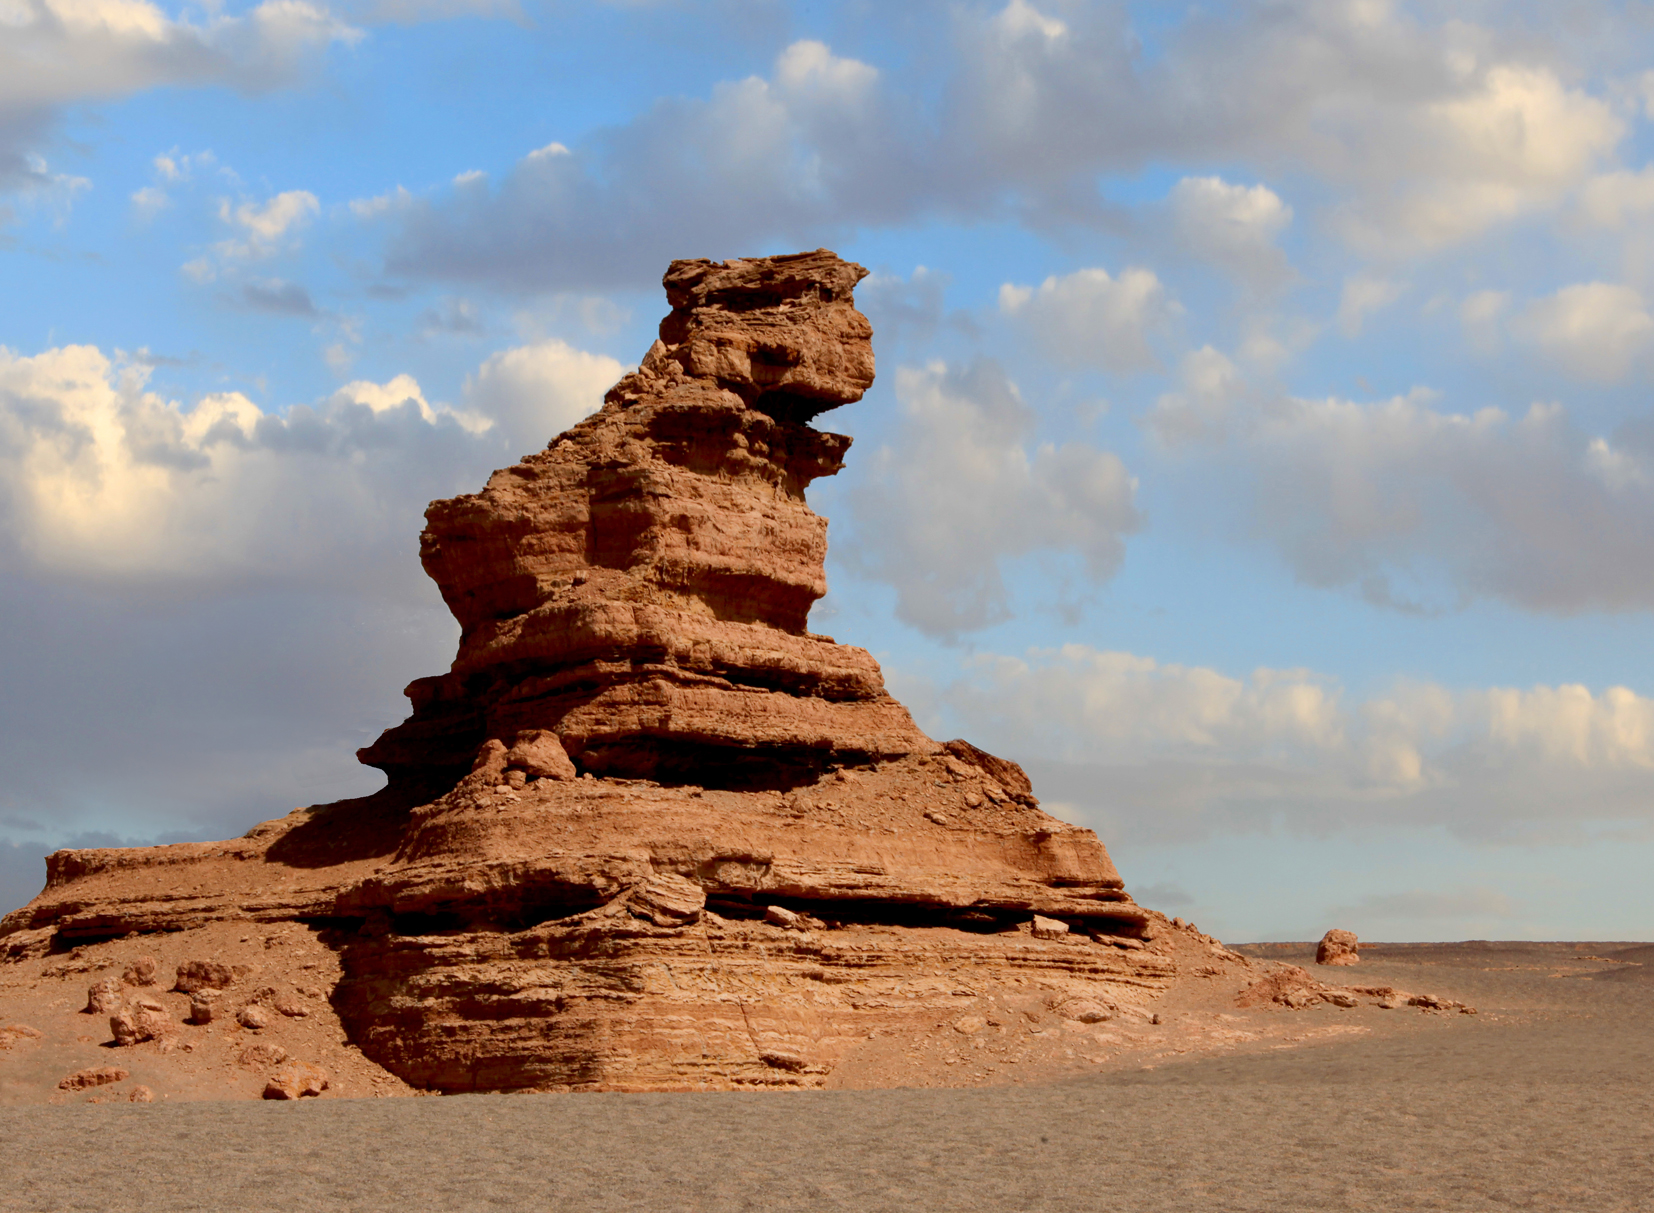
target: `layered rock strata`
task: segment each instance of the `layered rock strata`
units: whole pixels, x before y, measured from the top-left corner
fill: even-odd
[[[0,924],[0,953],[20,956],[133,933],[185,930],[228,919],[310,922],[339,954],[342,972],[331,1002],[366,1054],[409,1082],[444,1089],[818,1085],[858,1039],[932,1013],[921,990],[1041,987],[1106,1008],[1153,996],[1173,972],[1164,957],[1136,945],[1147,924],[1095,835],[1043,814],[1020,767],[964,743],[930,740],[886,689],[872,655],[807,631],[808,610],[825,592],[826,523],[804,501],[810,481],[839,471],[851,440],[810,426],[819,413],[858,399],[874,378],[870,327],[852,300],[863,270],[825,251],[755,260],[674,262],[664,280],[672,310],[643,362],[608,393],[602,409],[469,495],[431,505],[420,556],[463,630],[451,670],[409,685],[412,715],[359,754],[390,779],[376,796],[298,811],[232,842],[145,849],[60,852],[49,859],[47,891]]]

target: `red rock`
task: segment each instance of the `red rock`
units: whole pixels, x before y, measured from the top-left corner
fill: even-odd
[[[108,1015],[118,1012],[124,1004],[123,988],[121,979],[114,977],[106,977],[93,984],[88,991],[87,1005],[82,1013]]]
[[[300,1062],[287,1066],[269,1077],[263,1092],[263,1099],[288,1100],[318,1096],[330,1086],[328,1073],[320,1067],[307,1063]]]
[[[1069,927],[1067,923],[1035,914],[1032,919],[1031,926],[1032,934],[1037,938],[1054,940],[1066,937],[1069,933]]]
[[[77,1091],[120,1082],[129,1077],[129,1071],[123,1068],[113,1067],[98,1067],[77,1071],[61,1079],[57,1085],[60,1090]]]
[[[255,1031],[264,1029],[270,1024],[269,1014],[264,1007],[256,1003],[246,1005],[237,1013],[236,1020],[242,1027]]]
[[[217,1012],[216,1004],[223,992],[213,989],[200,989],[191,994],[190,1012],[189,1021],[199,1026],[209,1024],[216,1018]]]
[[[1317,948],[1316,963],[1322,965],[1347,966],[1359,963],[1358,949],[1359,945],[1357,937],[1353,932],[1336,928],[1330,930],[1324,935]]]
[[[261,1042],[249,1046],[241,1051],[238,1058],[241,1064],[253,1069],[261,1069],[279,1065],[288,1058],[287,1050],[278,1045],[266,1042]]]
[[[506,768],[517,768],[532,776],[564,780],[576,778],[578,773],[556,734],[545,729],[529,729],[518,732],[505,758]]]
[[[230,966],[208,960],[192,960],[180,964],[177,969],[174,990],[191,994],[204,989],[223,990],[228,988],[236,981],[236,975]]]
[[[766,908],[764,914],[764,922],[787,929],[803,929],[803,922],[801,916],[779,905],[771,905]]]
[[[173,1034],[173,1026],[162,1005],[151,1000],[144,999],[110,1017],[110,1028],[116,1044],[120,1046],[132,1046],[151,1040],[164,1041]]]
[[[12,1045],[21,1040],[33,1040],[40,1039],[44,1033],[29,1026],[19,1023],[0,1025],[0,1050],[9,1049]]]
[[[152,956],[144,955],[126,967],[121,979],[126,985],[145,987],[156,984],[159,974],[158,961]]]
[[[1033,920],[1046,937],[1130,938],[1146,924],[1096,835],[1043,814],[1022,768],[961,741],[933,741],[889,693],[871,654],[807,630],[810,607],[824,594],[827,524],[804,499],[811,481],[838,472],[851,441],[808,424],[821,412],[859,398],[874,376],[869,325],[853,304],[862,269],[824,251],[744,262],[674,262],[664,280],[672,310],[643,362],[608,393],[603,408],[470,494],[430,505],[420,556],[462,629],[451,669],[409,685],[410,716],[360,753],[391,782],[379,795],[298,811],[234,840],[159,848],[63,850],[48,858],[47,890],[0,923],[0,939],[49,928],[53,944],[226,921],[330,921],[344,975],[330,1000],[364,1054],[413,1084],[447,1090],[567,1087],[625,1089],[821,1085],[838,1057],[874,1030],[905,1032],[954,1017],[947,990],[894,1005],[882,992],[929,971],[986,991],[1016,975],[1078,998],[1161,988],[1174,970],[1167,950],[1031,946],[1013,927]],[[228,988],[236,974],[205,959],[179,966],[177,990]],[[764,907],[780,907],[810,930],[776,932]]]
[[[133,1087],[128,1096],[128,1101],[134,1103],[152,1103],[155,1098],[153,1092],[148,1086],[138,1085]]]

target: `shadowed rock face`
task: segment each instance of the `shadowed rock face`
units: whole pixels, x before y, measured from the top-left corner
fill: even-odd
[[[790,786],[813,778],[829,764],[866,762],[935,748],[887,692],[871,655],[806,632],[807,612],[825,592],[826,523],[804,501],[808,483],[839,470],[851,439],[809,427],[811,415],[859,399],[874,377],[870,324],[854,307],[853,288],[866,271],[825,251],[757,260],[673,262],[664,280],[673,309],[641,365],[609,391],[603,408],[539,453],[495,474],[481,493],[432,503],[421,545],[422,560],[463,629],[452,671],[410,685],[414,715],[358,755],[399,783],[452,787],[488,738],[507,743],[527,728],[556,732],[580,772],[733,786]]]
[[[808,483],[839,471],[850,439],[811,428],[811,417],[860,397],[874,377],[869,325],[852,303],[863,269],[821,252],[724,263],[675,261],[664,279],[673,309],[641,366],[609,391],[602,409],[469,495],[431,504],[420,555],[463,630],[451,671],[411,684],[412,715],[359,754],[391,778],[380,794],[294,812],[230,842],[56,853],[41,897],[0,921],[0,963],[91,940],[241,921],[315,923],[341,966],[329,1002],[366,1055],[413,1083],[445,1090],[819,1085],[874,1032],[927,1031],[962,992],[1039,988],[1055,999],[1109,1007],[1163,988],[1175,966],[1138,946],[1151,916],[1133,903],[1096,835],[1043,814],[1022,768],[961,741],[934,742],[887,692],[871,655],[806,631],[809,608],[825,591],[826,523],[805,504]]]

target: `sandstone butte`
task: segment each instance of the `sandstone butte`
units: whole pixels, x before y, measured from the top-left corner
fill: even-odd
[[[152,994],[136,1005],[165,1043],[170,1022],[214,1021],[212,992],[185,978],[236,957],[206,954],[242,926],[278,927],[328,953],[303,965],[353,1048],[409,1085],[430,1090],[646,1090],[819,1086],[863,1042],[932,1027],[967,1008],[1035,999],[1079,1022],[1147,1012],[1188,950],[1162,918],[1134,904],[1095,834],[1044,814],[1021,767],[962,741],[933,741],[888,692],[871,654],[807,630],[810,607],[824,595],[827,522],[806,505],[807,486],[840,470],[852,440],[811,426],[818,414],[860,399],[875,377],[870,325],[852,299],[865,270],[824,250],[765,259],[673,262],[663,279],[671,310],[640,366],[611,388],[599,410],[470,494],[430,505],[420,558],[463,630],[450,671],[410,684],[411,715],[358,754],[389,778],[377,795],[297,810],[229,842],[55,852],[41,896],[0,921],[0,957],[13,963],[145,938],[176,959],[179,1011]],[[270,1005],[299,1016],[272,986],[216,1015],[229,1031],[271,1031]],[[1205,936],[1200,958],[1246,963]]]

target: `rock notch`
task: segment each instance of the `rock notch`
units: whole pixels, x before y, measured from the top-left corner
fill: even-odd
[[[607,393],[602,409],[469,495],[431,504],[420,555],[463,630],[452,668],[410,684],[411,716],[359,753],[390,780],[379,795],[300,810],[231,842],[131,850],[63,851],[49,857],[47,890],[0,924],[0,954],[18,957],[133,933],[189,930],[232,919],[311,923],[342,969],[328,1000],[363,1053],[414,1085],[442,1090],[817,1086],[872,1033],[908,1031],[999,990],[1110,1008],[1135,1005],[1166,985],[1172,954],[1140,944],[1152,917],[1132,902],[1097,837],[1042,813],[1023,769],[962,741],[934,742],[887,691],[871,654],[807,631],[809,609],[824,594],[827,523],[806,505],[807,485],[840,469],[851,440],[810,425],[820,413],[859,399],[874,378],[870,325],[853,304],[862,268],[824,251],[760,259],[674,262],[663,280],[672,309],[641,365]]]

